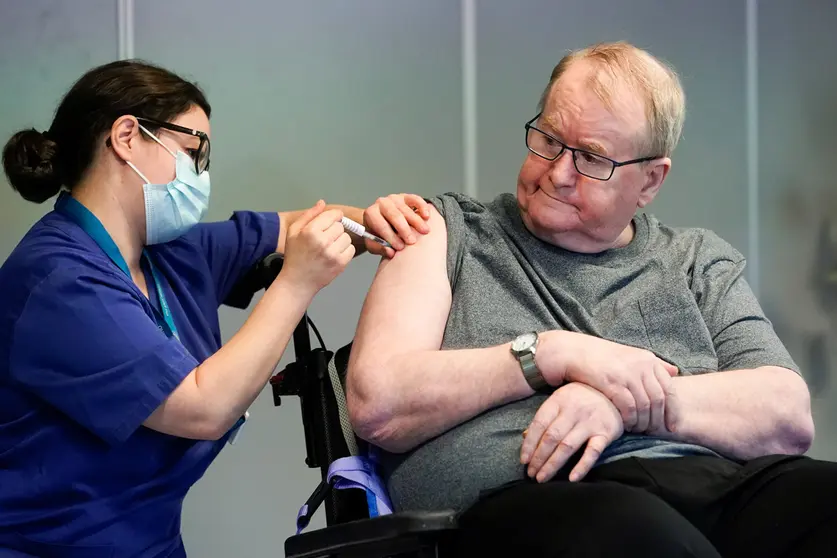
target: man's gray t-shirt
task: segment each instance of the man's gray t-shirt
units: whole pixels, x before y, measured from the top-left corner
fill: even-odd
[[[430,200],[445,219],[448,234],[447,267],[453,297],[443,340],[443,350],[499,346],[528,331],[569,330],[649,350],[679,368],[681,375],[776,365],[799,371],[763,313],[744,277],[744,256],[712,232],[702,229],[672,229],[645,213],[634,217],[635,236],[628,246],[595,254],[572,253],[537,239],[523,225],[515,196],[504,193],[486,205],[459,194],[448,194]],[[382,453],[381,460],[392,501],[397,510],[454,508],[461,509],[473,503],[481,492],[525,477],[519,458],[522,435],[547,395],[540,394],[489,410],[404,454]],[[631,456],[658,458],[717,453],[699,446],[628,434],[610,444],[598,463]]]

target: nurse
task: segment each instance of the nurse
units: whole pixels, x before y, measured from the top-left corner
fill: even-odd
[[[38,204],[58,195],[53,209],[32,227],[0,269],[0,555],[74,558],[186,556],[180,536],[181,505],[188,490],[203,474],[242,421],[246,411],[268,381],[301,317],[318,291],[330,283],[365,245],[349,236],[340,223],[342,215],[363,222],[397,250],[427,231],[428,208],[418,195],[388,196],[366,210],[325,206],[322,201],[309,210],[280,213],[235,212],[228,221],[199,224],[209,204],[210,107],[200,88],[161,68],[130,60],[97,67],[83,76],[64,97],[47,132],[20,131],[7,142],[2,161],[11,186],[24,198]],[[277,251],[285,255],[284,269],[263,296],[241,329],[222,347],[218,311],[239,279],[263,257]],[[391,257],[395,251],[370,244],[368,250]]]

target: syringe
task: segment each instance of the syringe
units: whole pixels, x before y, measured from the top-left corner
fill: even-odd
[[[393,247],[388,242],[381,238],[368,232],[365,227],[354,221],[343,216],[341,222],[346,230],[355,234],[363,238],[371,240],[391,249]]]

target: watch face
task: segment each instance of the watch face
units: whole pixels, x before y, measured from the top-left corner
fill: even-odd
[[[513,341],[511,348],[516,352],[524,351],[529,348],[536,342],[537,336],[534,332],[530,333],[527,333],[520,336]]]

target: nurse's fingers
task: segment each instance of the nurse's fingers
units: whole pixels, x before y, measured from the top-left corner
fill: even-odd
[[[345,232],[345,228],[339,220],[331,223],[324,231],[325,242],[329,245],[333,243],[339,239],[343,234],[349,235]]]
[[[349,234],[342,231],[333,241],[328,250],[330,256],[336,256],[341,254],[350,246],[352,246],[352,240]]]
[[[326,206],[325,202],[321,199],[312,207],[306,210],[297,217],[291,225],[288,230],[290,234],[296,234],[303,228],[319,215],[322,214]]]
[[[339,223],[344,215],[342,211],[335,209],[334,209],[324,211],[313,218],[307,227],[315,231],[325,231],[335,223]]]
[[[356,250],[355,246],[351,242],[350,238],[348,247],[343,250],[339,256],[341,266],[344,268],[349,264],[356,254]]]

